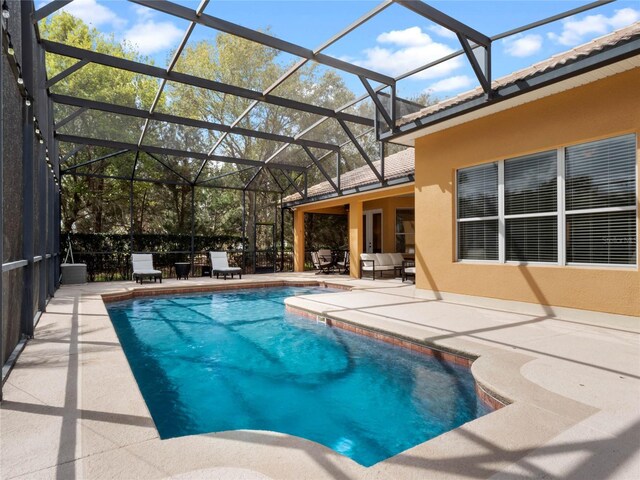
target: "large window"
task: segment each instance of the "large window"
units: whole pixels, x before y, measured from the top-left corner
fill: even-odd
[[[552,151],[510,160],[504,161],[504,199],[506,250],[506,261],[557,262],[558,239],[557,230],[557,158],[556,151]]]
[[[595,264],[636,264],[636,162],[635,158],[636,140],[634,135],[625,136],[566,148],[566,186],[567,262]]]
[[[571,264],[633,265],[637,262],[636,205],[636,135],[618,137],[459,170],[457,174],[457,243],[459,260],[485,260],[505,262],[534,262]]]
[[[413,208],[396,209],[396,226],[395,230],[396,238],[396,252],[407,253],[415,253],[415,216]]]
[[[498,163],[493,163],[469,168],[458,171],[457,180],[458,201],[457,206],[458,228],[458,246],[459,258],[477,260],[498,260]]]

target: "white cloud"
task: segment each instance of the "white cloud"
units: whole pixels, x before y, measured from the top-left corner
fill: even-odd
[[[439,25],[433,25],[427,28],[429,29],[429,30],[435,33],[435,34],[444,38],[451,39],[457,39],[457,38],[456,34],[452,31],[446,28]]]
[[[613,16],[609,19],[609,23],[613,29],[618,29],[629,25],[639,20],[640,20],[640,11],[632,8],[623,8],[625,9],[616,10]]]
[[[503,40],[504,50],[508,55],[516,57],[525,57],[530,56],[536,53],[541,49],[543,40],[542,35],[532,34],[523,35],[521,34]]]
[[[151,19],[155,14],[155,12],[149,8],[142,5],[134,5],[133,7],[136,17],[138,21],[139,22]]]
[[[584,41],[584,38],[590,35],[604,35],[612,30],[621,28],[640,20],[640,11],[630,8],[623,8],[625,9],[616,10],[612,16],[608,17],[602,14],[590,15],[578,20],[573,17],[563,21],[563,31],[559,34],[552,32],[548,33],[548,37],[552,40],[560,44],[568,46],[574,46]]]
[[[364,58],[353,60],[355,64],[383,73],[394,76],[400,75],[413,69],[446,56],[453,52],[452,48],[442,43],[434,42],[428,34],[422,31],[421,27],[411,27],[404,30],[398,30],[382,33],[377,38],[378,45],[363,51]],[[441,77],[449,74],[462,66],[461,58],[455,58],[412,76],[411,79],[429,79]]]
[[[146,20],[134,25],[124,33],[124,39],[136,46],[140,53],[146,55],[156,53],[166,49],[175,47],[178,39],[185,33],[170,22],[157,22],[153,20]]]
[[[117,29],[123,28],[127,20],[118,16],[113,10],[99,3],[95,0],[75,0],[61,9],[80,19],[89,25],[96,27],[103,25],[111,25]]]
[[[472,86],[474,82],[474,80],[468,76],[464,75],[460,75],[447,78],[436,82],[426,89],[425,91],[430,93],[432,92],[434,93],[449,92]]]
[[[411,27],[404,30],[395,30],[388,32],[384,32],[377,37],[377,42],[382,43],[389,43],[401,46],[417,46],[427,44],[431,42],[431,39],[428,34],[422,32],[421,28],[416,26],[417,27]]]

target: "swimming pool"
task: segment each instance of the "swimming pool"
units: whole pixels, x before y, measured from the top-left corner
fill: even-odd
[[[489,412],[477,397],[469,369],[304,318],[284,310],[285,297],[328,292],[316,287],[276,287],[163,297],[152,297],[108,304],[108,311],[141,391],[162,439],[194,434],[244,429],[277,431],[310,439],[349,457],[365,466],[369,466]]]

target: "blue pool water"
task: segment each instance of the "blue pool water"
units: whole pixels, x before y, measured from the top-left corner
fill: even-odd
[[[375,340],[325,325],[285,311],[284,298],[291,296],[328,292],[317,288],[283,287],[140,299],[109,304],[108,311],[161,438],[238,429],[269,430],[300,436],[325,445],[365,466],[369,466],[487,413],[486,409],[476,397],[473,379],[469,370]]]

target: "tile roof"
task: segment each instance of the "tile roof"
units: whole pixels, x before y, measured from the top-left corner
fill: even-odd
[[[640,21],[625,27],[564,52],[555,55],[547,59],[493,81],[492,88],[497,89],[543,73],[572,62],[621,43],[640,36]],[[404,116],[397,120],[396,125],[400,126],[481,96],[485,93],[480,86],[474,89],[437,103],[426,107],[416,112]]]
[[[385,157],[385,180],[390,180],[409,175],[413,175],[415,170],[414,149],[408,148],[400,152]],[[340,175],[340,186],[342,190],[345,190],[377,183],[378,179],[367,164],[365,165]],[[327,180],[318,184],[308,187],[308,197],[311,198],[335,192]],[[284,197],[283,202],[288,202],[300,200],[301,196],[297,193]],[[378,172],[380,168],[380,160],[372,162]],[[336,182],[335,176],[332,180]]]

